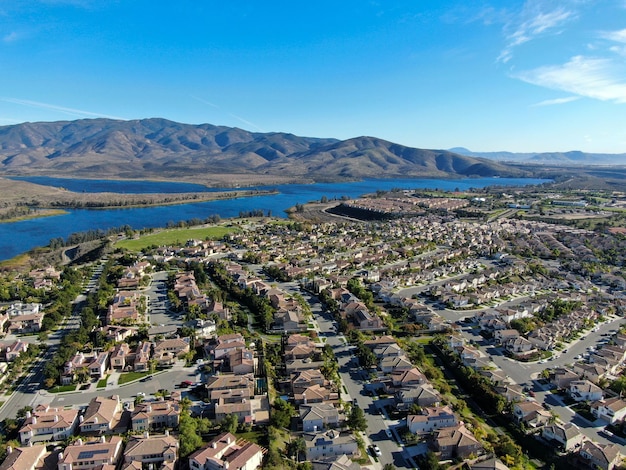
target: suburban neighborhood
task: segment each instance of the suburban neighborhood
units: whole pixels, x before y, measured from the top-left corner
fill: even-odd
[[[4,457],[0,469],[225,469],[286,468],[302,469],[481,468],[624,468],[626,437],[626,282],[622,268],[626,251],[626,241],[621,234],[522,218],[471,219],[466,213],[483,202],[449,197],[426,197],[406,193],[351,201],[341,210],[368,214],[366,222],[338,217],[333,221],[235,219],[228,234],[217,239],[188,239],[177,245],[150,246],[140,250],[117,249],[102,258],[76,268],[44,266],[26,273],[8,274],[3,284],[15,286],[0,306],[0,365],[3,394],[0,398]]]

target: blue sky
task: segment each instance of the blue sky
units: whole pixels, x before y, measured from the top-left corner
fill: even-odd
[[[463,146],[476,151],[577,151],[626,153],[626,0],[504,1],[353,0],[304,2],[295,1],[195,0],[0,0],[0,124],[102,117],[125,119],[160,117],[186,123],[209,123],[265,132],[280,131],[305,136],[345,138],[370,135],[418,148],[447,148]]]

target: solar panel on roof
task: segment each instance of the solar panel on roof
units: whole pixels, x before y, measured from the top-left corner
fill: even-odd
[[[80,452],[77,458],[79,460],[90,459],[94,458],[95,455],[108,453],[110,451],[107,449],[95,449],[93,450],[84,450]]]

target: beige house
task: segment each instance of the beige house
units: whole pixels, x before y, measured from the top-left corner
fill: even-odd
[[[79,426],[81,433],[96,433],[100,434],[112,432],[119,422],[121,417],[122,409],[122,405],[118,395],[114,395],[110,397],[96,397],[91,400],[84,414],[83,419]]]
[[[355,437],[352,433],[341,433],[335,430],[329,430],[331,431],[312,433],[304,433],[302,436],[306,444],[306,454],[307,460],[327,459],[344,455],[352,456],[358,454],[358,444]]]
[[[12,446],[7,446],[7,454],[4,460],[0,466],[0,470],[34,470],[43,467],[43,462],[48,454],[45,445],[35,445],[31,446],[13,448]]]
[[[150,465],[153,470],[174,470],[177,462],[179,444],[177,439],[167,433],[161,436],[145,434],[142,437],[134,436],[128,441],[124,454],[124,463],[122,470],[138,470]]]
[[[261,465],[263,458],[264,451],[260,446],[241,439],[238,440],[232,433],[223,433],[211,441],[206,446],[192,454],[189,458],[189,466],[191,470],[255,470]]]
[[[591,413],[597,418],[607,421],[612,424],[619,422],[626,419],[626,400],[619,397],[615,397],[595,402],[591,404]]]
[[[422,409],[422,413],[417,415],[407,415],[407,426],[410,432],[417,434],[429,433],[438,429],[443,428],[456,426],[458,422],[457,418],[449,406],[442,406],[438,407],[427,407]]]
[[[63,452],[59,454],[58,465],[58,470],[93,470],[101,468],[113,468],[117,466],[122,455],[122,438],[118,436],[112,436],[108,443],[103,436],[100,440],[86,443],[80,438],[71,445],[67,446]]]
[[[620,446],[613,444],[602,445],[591,441],[585,441],[582,445],[578,454],[581,460],[591,468],[605,470],[611,470],[618,467],[623,456],[620,451]]]
[[[174,339],[165,339],[156,343],[154,349],[153,359],[155,359],[159,365],[172,365],[178,359],[190,351],[189,338],[176,338]]]
[[[329,403],[319,403],[315,404],[303,405],[299,406],[300,419],[302,422],[304,432],[315,432],[326,429],[335,428],[339,426],[340,422],[340,417],[339,410]]]
[[[440,460],[446,460],[456,457],[465,459],[473,455],[480,455],[483,451],[481,444],[467,428],[463,424],[459,424],[452,427],[439,429],[436,433],[435,440],[435,447],[440,454]]]
[[[158,430],[177,427],[179,423],[180,411],[179,401],[176,399],[169,398],[155,401],[145,402],[136,405],[131,415],[132,431],[141,431]]]
[[[569,423],[559,424],[555,423],[550,425],[545,426],[542,430],[542,437],[549,441],[555,441],[564,451],[569,451],[581,445],[584,439],[584,436],[576,425]]]
[[[72,435],[78,426],[78,410],[58,408],[52,408],[47,405],[39,405],[36,409],[31,412],[26,412],[26,417],[23,425],[19,432],[21,444],[26,444],[39,441],[61,441],[66,439]]]

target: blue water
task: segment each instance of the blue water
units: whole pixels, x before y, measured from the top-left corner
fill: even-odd
[[[227,200],[223,200],[157,207],[101,210],[71,210],[64,215],[0,224],[0,260],[8,259],[38,246],[46,246],[51,239],[59,237],[66,238],[73,233],[128,225],[135,229],[161,227],[173,222],[195,218],[203,219],[216,214],[223,218],[238,217],[240,212],[260,209],[276,217],[286,217],[285,210],[299,203],[318,201],[324,196],[330,199],[339,199],[345,196],[355,198],[367,193],[395,188],[410,189],[421,189],[464,190],[494,185],[506,186],[540,184],[547,180],[515,178],[479,178],[455,180],[418,179],[397,179],[365,180],[357,182],[327,183],[260,186],[255,189],[277,189],[279,194]],[[218,190],[194,184],[144,181],[117,181],[68,179],[41,177],[25,177],[20,179],[35,183],[61,187],[78,192],[173,193],[195,191],[214,191]]]

